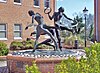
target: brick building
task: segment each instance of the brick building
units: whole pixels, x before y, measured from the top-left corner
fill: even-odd
[[[30,22],[31,24],[31,18],[28,14],[29,9],[30,10],[33,10],[35,12],[39,12],[44,18],[45,23],[50,24],[48,25],[53,25],[53,21],[49,20],[48,16],[45,13],[44,15],[44,10],[47,6],[47,5],[52,8],[52,12],[51,13],[52,15],[55,10],[55,0],[0,0],[0,41],[6,42],[9,45],[12,41],[16,40],[20,40],[20,41],[24,40],[28,37],[29,37],[31,32],[33,31],[33,27],[28,29],[29,30],[25,30],[25,28]]]
[[[100,41],[100,3],[99,5],[100,1],[100,0],[94,0],[94,16],[95,26],[94,24],[95,28],[95,33],[94,31],[95,35],[94,34],[95,37],[95,41],[96,39],[99,43]]]

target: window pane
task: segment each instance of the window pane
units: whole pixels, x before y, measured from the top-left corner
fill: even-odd
[[[21,37],[21,33],[19,32],[14,32],[14,37]]]
[[[6,38],[6,24],[0,24],[0,38]]]
[[[15,24],[14,29],[14,31],[20,31],[21,29],[21,28],[20,24]]]
[[[14,37],[21,37],[21,25],[19,24],[15,24],[14,27]]]
[[[45,6],[44,4],[45,7],[50,7],[50,0],[45,0],[45,4],[44,2]]]
[[[39,0],[34,0],[34,4],[35,6],[39,6]]]
[[[0,32],[0,38],[6,38],[6,32]]]
[[[46,2],[45,7],[49,7],[49,2]]]
[[[6,30],[6,25],[4,24],[0,24],[0,29],[1,31],[4,30],[2,31]]]
[[[21,0],[14,0],[14,2],[21,3]]]

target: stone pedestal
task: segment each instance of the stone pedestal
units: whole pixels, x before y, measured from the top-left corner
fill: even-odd
[[[31,52],[33,51],[31,50],[17,51],[13,52],[7,56],[7,65],[9,72],[10,73],[25,73],[25,66],[27,65],[31,66],[33,61],[35,61],[41,73],[49,73],[47,72],[52,73],[54,73],[54,69],[55,65],[61,62],[62,60],[67,59],[68,59],[69,55],[70,57],[72,56],[76,57],[76,59],[78,58],[79,59],[82,57],[80,56],[85,56],[85,55],[84,51],[79,49],[78,51],[78,49],[76,50],[73,49],[72,51],[72,49],[70,50],[55,51],[51,50],[36,50],[35,52]]]
[[[14,55],[10,56],[12,55],[8,56],[10,55],[7,56],[7,60],[8,68],[10,73],[25,73],[25,66],[27,65],[31,66],[32,65],[32,61],[35,61],[37,65],[38,66],[41,73],[46,73],[51,72],[49,73],[54,73],[54,70],[55,64],[60,63],[62,59],[60,58],[61,59],[57,58],[31,58],[27,57],[13,56]]]

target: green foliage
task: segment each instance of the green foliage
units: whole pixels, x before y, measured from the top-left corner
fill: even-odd
[[[39,70],[39,69],[34,61],[32,64],[32,66],[30,66],[26,65],[26,73],[41,73]]]
[[[26,40],[28,41],[24,41],[21,43],[25,46],[23,47],[27,49],[28,48],[29,49],[34,48],[33,45],[34,45],[34,41],[32,40]]]
[[[84,31],[83,28],[84,30],[84,25],[82,17],[80,17],[77,15],[74,19],[74,23],[72,24],[74,24],[78,25],[72,28],[75,30],[75,34],[80,34]],[[76,23],[77,21],[77,24]]]
[[[64,40],[64,44],[67,45],[74,46],[75,40],[78,40],[79,45],[78,43],[79,48],[80,47],[83,47],[84,41],[82,37],[84,35],[81,35],[85,33],[83,32],[84,30],[84,25],[82,17],[81,17],[77,15],[76,17],[75,15],[74,22],[72,24],[74,32],[72,35],[70,32],[70,36],[67,36]],[[75,27],[75,25],[76,25],[76,26]]]
[[[2,42],[0,42],[0,56],[7,55],[9,51],[7,47],[7,44],[6,44]]]
[[[90,28],[89,38],[92,39],[94,34],[94,25],[92,25],[94,24],[90,25],[91,30]]]
[[[43,44],[41,45],[37,48],[42,49],[53,49],[53,47],[52,46],[48,46],[48,45]]]
[[[63,60],[59,65],[58,63],[55,67],[55,73],[100,73],[100,43],[96,43],[89,48],[85,48],[86,54],[86,58],[84,58],[82,57],[78,62],[74,57],[70,58],[69,56],[68,60]]]
[[[30,40],[26,40],[28,41],[23,41],[21,42],[17,41],[13,41],[10,45],[10,49],[13,50],[24,50],[22,49],[26,50],[24,49],[29,49],[33,48],[34,41]]]
[[[60,30],[60,36],[64,38],[66,37],[66,31],[62,30],[61,32]]]
[[[75,35],[70,35],[70,37],[66,37],[64,40],[64,44],[67,45],[69,45],[74,46],[75,42],[75,40],[78,40],[78,43],[79,47],[83,47],[84,43],[84,40],[79,36],[81,35],[73,36]]]
[[[20,50],[23,46],[23,44],[21,42],[17,41],[13,41],[12,43],[11,41],[10,48],[12,50]]]

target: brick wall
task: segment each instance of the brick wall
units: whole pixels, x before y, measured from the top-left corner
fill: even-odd
[[[55,65],[61,62],[63,58],[31,58],[27,57],[13,56],[9,56],[11,55],[7,56],[7,60],[9,72],[12,73],[25,73],[25,66],[27,65],[31,66],[33,61],[35,61],[37,65],[38,66],[41,73],[46,73],[51,72],[49,73],[54,73],[54,69]]]
[[[94,33],[95,40],[98,40],[96,41],[100,42],[100,37],[99,39],[100,35],[100,3],[99,5],[100,1],[100,0],[94,0],[94,24],[95,22],[94,26],[95,30]]]
[[[39,8],[35,7],[34,8],[33,1],[34,0],[22,0],[22,4],[20,5],[14,4],[13,0],[7,0],[7,2],[0,2],[0,23],[6,23],[7,25],[7,40],[4,41],[5,40],[0,40],[1,41],[3,41],[7,43],[9,45],[14,39],[13,35],[14,37],[14,30],[13,32],[14,27],[13,29],[15,23],[22,24],[22,40],[25,40],[28,36],[29,38],[30,34],[33,30],[33,28],[29,28],[31,29],[25,31],[25,28],[28,23],[31,23],[31,18],[28,14],[29,9],[30,10],[34,10],[34,12],[39,12],[42,16],[43,14],[44,20],[45,22],[50,25],[53,25],[53,21],[50,21],[47,15],[45,14],[44,13],[44,0],[40,0],[40,7]],[[50,6],[52,9],[52,11],[51,16],[53,14],[55,7],[55,0],[50,0]]]

